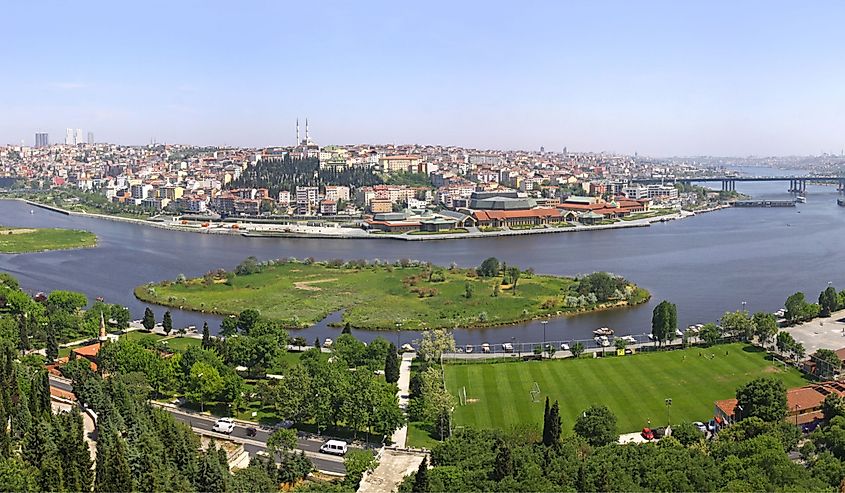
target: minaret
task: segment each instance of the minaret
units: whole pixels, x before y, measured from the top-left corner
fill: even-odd
[[[299,145],[300,144],[300,140],[299,121],[297,117],[296,122],[296,138],[295,145]]]
[[[308,120],[306,117],[305,128],[305,140],[306,144],[310,144],[309,128],[308,124]]]
[[[102,310],[100,314],[100,319],[99,336],[98,338],[100,342],[105,342],[107,339],[107,335],[103,313]]]

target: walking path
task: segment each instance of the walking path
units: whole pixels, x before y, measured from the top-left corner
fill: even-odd
[[[399,407],[405,412],[409,402],[409,394],[411,374],[411,363],[416,354],[407,352],[402,354],[399,378],[397,382],[398,390],[397,394],[399,401]],[[407,424],[395,431],[391,439],[395,447],[404,448],[406,444],[408,430]]]

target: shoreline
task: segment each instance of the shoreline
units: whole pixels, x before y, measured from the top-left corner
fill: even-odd
[[[204,228],[179,224],[93,213],[73,211],[23,198],[3,197],[2,200],[15,200],[22,201],[29,205],[65,215],[84,217],[130,223],[175,231],[204,234],[215,234],[241,236],[253,238],[269,238],[330,239],[357,240],[364,239],[374,240],[385,239],[405,241],[423,241],[473,239],[520,236],[538,234],[571,233],[586,231],[597,231],[646,227],[650,227],[653,223],[665,222],[692,217],[696,215],[716,211],[731,207],[724,204],[694,212],[683,210],[667,215],[601,225],[581,225],[569,227],[560,227],[550,226],[541,228],[520,230],[505,230],[490,232],[472,231],[465,233],[419,235],[397,234],[372,234],[359,229],[343,231],[344,228],[326,228],[307,226],[296,226],[297,230],[293,231],[290,226],[284,230],[257,223],[238,223],[238,229],[220,227],[225,223],[218,223],[212,228],[208,227]],[[244,228],[244,224],[248,225],[249,229]]]

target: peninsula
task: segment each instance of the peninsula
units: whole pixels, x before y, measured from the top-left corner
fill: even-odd
[[[490,258],[477,268],[441,267],[426,263],[405,259],[392,263],[358,260],[332,260],[321,262],[294,259],[259,262],[251,257],[242,262],[233,272],[213,271],[200,278],[175,280],[137,286],[135,296],[145,302],[222,315],[236,315],[246,309],[258,310],[262,317],[280,322],[290,327],[306,327],[337,311],[343,311],[342,322],[356,328],[374,330],[449,328],[459,327],[476,328],[511,324],[541,318],[581,313],[596,310],[635,305],[649,300],[649,292],[622,278],[608,273],[595,273],[579,278],[540,275]]]

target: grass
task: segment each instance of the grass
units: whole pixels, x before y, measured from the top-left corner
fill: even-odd
[[[738,387],[757,377],[772,376],[783,381],[788,389],[808,383],[797,370],[774,366],[766,358],[766,353],[752,346],[736,343],[707,348],[642,353],[633,356],[570,360],[550,360],[539,362],[452,364],[446,366],[447,387],[454,396],[461,387],[466,387],[468,405],[457,406],[453,418],[454,424],[484,428],[504,428],[521,423],[534,423],[542,426],[544,399],[559,400],[564,431],[570,431],[579,413],[593,404],[606,404],[617,415],[619,432],[634,432],[647,425],[648,419],[655,425],[665,423],[667,418],[665,398],[672,398],[671,422],[690,421],[705,421],[713,416],[714,401],[734,397]],[[538,382],[541,392],[535,404],[529,393],[534,382]],[[714,354],[713,359],[698,354]]]
[[[183,283],[168,282],[136,287],[135,294],[141,301],[225,315],[240,313],[243,309],[256,309],[264,317],[295,326],[311,325],[335,311],[344,310],[342,321],[356,328],[383,330],[395,329],[398,321],[406,329],[469,327],[482,327],[509,324],[541,317],[559,315],[573,310],[563,307],[564,299],[578,285],[576,280],[564,277],[522,274],[516,291],[504,285],[499,296],[493,297],[494,285],[502,278],[476,278],[473,271],[462,269],[440,269],[445,279],[441,282],[430,282],[424,266],[398,266],[334,267],[322,263],[280,262],[254,274],[235,276],[230,279],[193,279]],[[466,297],[466,284],[472,285],[474,292],[470,298]]]
[[[96,246],[97,236],[87,231],[55,228],[38,229],[34,228],[22,228],[0,227],[0,253],[27,253],[90,247]]]
[[[623,221],[630,221],[657,217],[674,214],[677,211],[666,209],[655,209],[645,212],[635,213],[625,217],[620,218]]]
[[[407,234],[411,235],[427,235],[450,234],[460,234],[469,232],[464,228],[455,228],[453,229],[447,229],[434,232],[432,231],[414,231]]]

